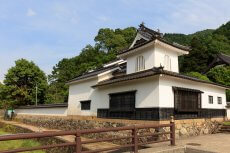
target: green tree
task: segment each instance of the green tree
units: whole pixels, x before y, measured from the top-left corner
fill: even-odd
[[[115,30],[107,28],[101,29],[99,31],[97,35],[94,40],[95,40],[96,44],[97,45],[99,46],[105,51],[117,53],[119,51],[124,49],[125,48],[129,47],[129,46],[132,42],[135,37],[136,33],[136,28],[132,27],[127,27],[129,28],[121,29],[115,29]]]
[[[203,75],[198,72],[188,72],[190,73],[186,73],[186,75],[194,77],[205,81],[210,81],[208,77],[205,75]]]
[[[207,74],[208,77],[211,81],[225,85],[230,86],[230,66],[219,66],[212,68]],[[227,100],[230,101],[230,90],[228,90],[227,93]]]
[[[6,101],[11,102],[15,105],[30,105],[35,104],[36,94],[36,85],[38,88],[37,93],[38,103],[42,104],[43,103],[45,102],[45,96],[48,84],[47,83],[47,79],[44,72],[36,65],[31,61],[27,61],[26,59],[20,59],[16,61],[15,62],[15,66],[10,68],[5,76],[4,85],[3,91],[2,92],[7,94],[2,98]]]
[[[164,38],[171,42],[176,42],[183,45],[191,46],[191,50],[189,54],[190,55],[179,57],[179,61],[180,71],[183,72],[197,71],[198,72],[204,72],[204,71],[213,59],[215,54],[222,53],[229,54],[230,56],[230,35],[229,37],[230,29],[230,22],[229,22],[214,30],[209,29],[197,32],[193,34],[186,35],[182,34],[166,34],[165,33]]]

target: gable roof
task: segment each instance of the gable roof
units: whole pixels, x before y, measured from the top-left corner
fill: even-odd
[[[105,67],[105,66],[94,70],[89,72],[84,73],[81,75],[80,75],[73,79],[67,82],[66,83],[66,84],[70,84],[72,83],[80,80],[89,78],[97,76],[99,74],[115,68],[120,67],[120,65],[124,64],[122,63],[123,64],[116,63],[112,65],[110,65]],[[115,62],[114,60],[113,62]]]
[[[230,65],[230,56],[222,53],[220,54],[219,54],[216,56],[226,64]]]
[[[130,47],[130,48],[123,50],[118,53],[118,56],[131,51],[138,48],[146,45],[150,43],[156,41],[154,40],[159,40],[159,41],[167,44],[171,46],[185,51],[189,51],[191,50],[190,47],[184,46],[177,43],[172,43],[164,39],[163,38],[163,34],[158,31],[155,31],[146,27],[142,24],[139,27],[138,31],[137,29],[137,34],[141,35],[142,37],[138,39],[135,38],[135,39],[133,43]]]
[[[192,50],[190,48],[176,43],[172,43],[162,38],[158,37],[155,38],[147,41],[141,41],[141,42],[137,44],[133,44],[135,45],[131,48],[124,50],[121,51],[117,54],[118,56],[123,54],[126,53],[127,53],[134,50],[138,48],[146,45],[151,43],[152,42],[156,41],[154,40],[159,40],[159,41],[167,44],[174,47],[188,52],[188,51]]]
[[[227,64],[225,65],[230,65],[230,56],[222,53],[218,54],[217,54],[213,60],[208,66],[207,68],[203,73],[205,74],[206,73],[212,68],[218,65]]]
[[[174,72],[164,70],[157,68],[152,68],[147,70],[134,73],[124,75],[111,78],[97,83],[96,85],[92,86],[93,88],[102,86],[114,84],[127,81],[139,79],[162,74],[169,76],[170,76],[183,79],[194,81],[198,82],[203,83],[209,84],[221,87],[228,89],[230,89],[230,87],[221,84],[213,83],[215,82],[206,81],[193,77],[189,76]]]

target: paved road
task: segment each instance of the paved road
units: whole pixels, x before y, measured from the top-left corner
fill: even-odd
[[[145,153],[149,153],[158,152],[164,150],[168,150],[174,148],[178,148],[186,146],[190,148],[192,148],[207,151],[219,153],[230,153],[230,134],[219,133],[217,134],[212,134],[208,135],[196,136],[188,138],[182,139],[176,141],[176,146],[173,147],[169,146],[169,143],[164,143],[158,144],[148,145],[149,148],[143,149],[139,152]]]

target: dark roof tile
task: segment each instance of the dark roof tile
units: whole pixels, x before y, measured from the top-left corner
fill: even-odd
[[[128,74],[116,77],[114,77],[110,79],[102,81],[97,84],[91,87],[98,87],[113,84],[119,83],[121,82],[133,80],[143,78],[157,75],[162,74],[175,77],[184,79],[194,81],[203,83],[210,84],[223,87],[229,89],[230,87],[228,86],[223,85],[215,83],[208,81],[201,80],[197,78],[189,76],[174,72],[164,70],[160,70],[157,68],[152,68],[154,69],[149,69],[144,71],[136,72],[137,73]]]

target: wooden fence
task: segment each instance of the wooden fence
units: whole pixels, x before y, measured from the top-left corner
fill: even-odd
[[[175,145],[175,125],[173,121],[172,120],[169,124],[151,125],[137,125],[121,127],[111,128],[94,129],[84,130],[68,131],[54,132],[32,133],[21,134],[11,135],[0,136],[0,141],[16,140],[23,139],[31,139],[38,138],[53,137],[57,136],[74,135],[75,137],[75,142],[69,142],[58,144],[47,145],[28,148],[23,148],[1,151],[0,152],[1,153],[14,153],[21,152],[38,150],[42,150],[59,147],[74,146],[75,146],[76,153],[93,153],[107,151],[118,150],[124,148],[131,148],[134,153],[138,153],[138,147],[142,145],[150,144],[154,143],[158,143],[162,142],[169,141],[171,145]],[[82,146],[82,145],[91,143],[104,142],[117,140],[121,140],[123,139],[132,139],[132,140],[130,144],[122,145],[114,147],[85,151],[83,151]],[[95,139],[84,141],[81,140],[81,136],[83,135],[99,133],[108,132],[118,132],[121,131],[131,131],[132,134],[129,136],[125,136],[114,138],[109,138]],[[163,127],[167,127],[170,129],[169,132],[159,132],[144,134],[139,134],[138,130],[143,129],[155,128],[153,129],[165,128]],[[145,137],[149,137],[158,136],[161,135],[169,135],[169,138],[164,138],[166,139],[159,140],[140,142],[139,139]]]

